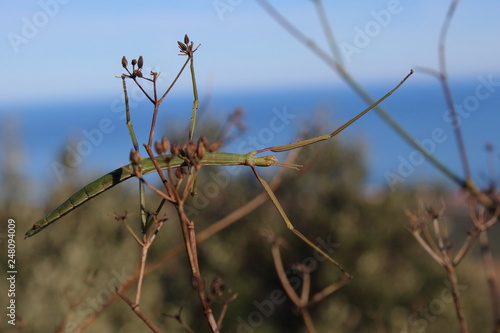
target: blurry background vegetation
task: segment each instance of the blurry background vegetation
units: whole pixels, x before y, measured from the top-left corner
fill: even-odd
[[[461,194],[434,185],[427,185],[395,190],[366,191],[364,184],[363,142],[347,143],[340,138],[301,150],[296,162],[306,164],[303,171],[286,170],[277,195],[297,228],[312,239],[328,239],[337,245],[335,256],[355,278],[350,283],[312,308],[312,316],[319,332],[424,332],[455,331],[457,326],[453,305],[442,296],[447,286],[445,272],[430,259],[405,228],[407,221],[405,209],[415,210],[422,202],[439,207],[442,199],[447,203],[446,218],[454,239],[458,244],[469,227],[468,208]],[[88,203],[32,239],[23,241],[18,237],[17,255],[19,271],[17,285],[19,332],[54,332],[59,325],[75,325],[108,304],[114,287],[133,274],[140,250],[122,225],[113,219],[112,212],[131,212],[131,224],[138,215],[136,188],[137,182],[133,180],[120,185]],[[314,254],[309,247],[288,232],[272,204],[267,202],[244,218],[202,243],[199,248],[202,271],[207,281],[219,275],[232,292],[239,295],[229,306],[222,332],[304,332],[302,319],[294,313],[294,306],[288,299],[274,308],[257,328],[255,313],[274,291],[282,288],[275,272],[269,245],[264,235],[269,229],[286,240],[287,246],[282,248],[286,269]],[[179,324],[163,314],[175,315],[182,307],[182,319],[197,332],[206,331],[206,326],[196,294],[190,285],[190,273],[185,255],[181,254],[166,262],[145,278],[141,309],[166,332],[184,332]],[[37,208],[22,200],[23,192],[31,188],[16,171],[16,154],[7,154],[3,161],[2,178],[9,195],[2,198],[1,220],[14,216],[17,222],[32,221],[54,207],[83,185],[76,179],[48,189],[45,207]],[[465,310],[472,332],[486,332],[490,326],[490,306],[483,273],[476,248],[458,269]],[[195,219],[198,232],[250,200],[262,190],[249,169],[245,168],[239,177],[232,176],[229,183]],[[102,312],[86,332],[146,332],[146,327],[121,300],[117,300]],[[168,220],[153,246],[149,262],[153,261],[182,242],[175,211],[167,211]],[[313,294],[333,282],[340,274],[329,262],[320,262],[312,277]],[[324,122],[312,123],[308,135],[325,132]],[[208,166],[200,178],[199,189],[211,181]],[[5,138],[3,148],[9,150],[9,139]],[[238,330],[245,322],[251,329]],[[494,230],[491,239],[498,238],[498,230]],[[265,172],[265,178],[272,178],[273,174]],[[153,195],[150,202],[158,202]],[[18,236],[25,230],[18,228]]]

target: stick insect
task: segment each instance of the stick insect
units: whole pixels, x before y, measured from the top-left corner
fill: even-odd
[[[333,263],[345,274],[350,277],[346,270],[337,262],[300,232],[296,230],[267,182],[259,176],[256,167],[263,167],[276,166],[289,167],[297,169],[301,166],[280,163],[274,155],[256,156],[267,151],[274,152],[282,152],[302,147],[332,138],[349,126],[378,105],[393,93],[413,74],[412,70],[406,77],[390,91],[373,104],[331,133],[297,142],[268,148],[246,154],[237,154],[221,152],[206,153],[200,162],[200,166],[217,165],[221,166],[240,165],[249,166],[277,209],[287,227],[298,237]],[[116,185],[137,175],[133,172],[133,164],[128,165],[114,170],[87,185],[75,193],[59,206],[45,216],[39,219],[24,236],[31,237],[73,210]],[[165,155],[167,156],[157,156],[154,161],[150,158],[144,158],[137,162],[143,175],[156,171],[158,167],[164,170],[179,168],[187,161],[181,156]]]

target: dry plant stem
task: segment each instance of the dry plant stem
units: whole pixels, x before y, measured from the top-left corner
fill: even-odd
[[[181,307],[179,311],[176,315],[164,314],[165,316],[176,319],[183,328],[189,333],[195,333],[189,326],[188,324],[183,321],[181,317],[181,313],[183,308]]]
[[[453,263],[456,267],[470,250],[471,250],[477,239],[478,233],[474,231],[473,231],[468,234],[466,239],[459,250],[455,256],[453,260]]]
[[[222,325],[223,320],[227,311],[228,305],[230,303],[225,302],[222,307],[221,312],[217,321],[217,327],[221,327]]]
[[[152,225],[148,227],[155,229],[151,233],[150,230],[146,229],[147,225],[147,221],[143,223],[144,237],[143,235],[144,240],[142,241],[139,239],[128,223],[125,215],[122,219],[127,229],[133,237],[142,248],[141,252],[141,256],[139,264],[139,272],[137,280],[137,287],[135,301],[132,307],[133,311],[150,326],[151,323],[146,322],[143,315],[140,311],[140,300],[142,289],[144,274],[145,266],[147,261],[147,257],[150,246],[154,240],[157,232],[162,226],[162,222],[158,222],[156,219],[156,214],[151,219]],[[163,202],[159,204],[158,211],[163,204]],[[144,182],[140,181],[141,188]],[[124,299],[120,294],[119,296]],[[141,205],[141,211],[143,208]]]
[[[309,306],[311,306],[319,302],[331,294],[339,289],[350,281],[346,276],[342,275],[339,279],[339,280],[331,284],[325,288],[321,291],[317,293],[311,298],[309,302]]]
[[[315,329],[307,307],[308,306],[309,290],[309,285],[304,289],[305,279],[303,283],[302,296],[303,297],[299,297],[290,283],[288,279],[285,271],[280,253],[279,247],[279,243],[280,239],[278,239],[273,242],[272,249],[272,254],[275,267],[277,274],[284,289],[290,299],[300,311],[302,317],[307,330],[310,333],[316,333]],[[306,282],[310,285],[310,280]]]
[[[154,75],[154,82],[155,96],[155,100],[151,100],[154,105],[154,110],[152,120],[150,133],[148,141],[148,146],[152,146],[154,134],[156,123],[157,115],[160,104],[162,103],[164,99],[173,87],[184,70],[190,59],[190,57],[188,57],[178,73],[170,85],[162,96],[159,100],[156,97],[156,85],[157,77],[158,77],[155,72]]]
[[[144,271],[146,263],[150,244],[144,244],[142,247],[140,264],[139,273],[139,277],[137,281],[137,288],[135,302],[135,306],[139,307],[142,288],[144,276]]]
[[[310,314],[308,306],[309,306],[310,284],[311,284],[310,275],[306,268],[302,270],[303,276],[303,282],[301,294],[301,301],[300,312],[303,318],[308,333],[316,333],[315,327]]]
[[[440,33],[438,48],[439,66],[439,70],[435,70],[423,67],[420,67],[421,71],[435,76],[440,81],[450,115],[462,165],[466,182],[471,182],[471,177],[470,168],[460,127],[459,119],[456,110],[452,94],[449,83],[446,62],[446,40],[448,31],[459,1],[457,0],[452,0],[451,2]]]
[[[197,290],[204,313],[212,332],[219,332],[217,323],[213,315],[213,312],[210,306],[210,302],[205,291],[204,281],[200,273],[197,250],[194,222],[190,221],[184,210],[184,203],[190,192],[183,191],[183,197],[179,196],[177,191],[173,191],[174,199],[172,202],[177,210],[184,240],[185,247],[190,265],[192,276],[193,287]],[[147,182],[141,177],[141,182],[145,182],[147,186],[159,195],[168,200],[168,196]],[[184,188],[184,190],[188,189],[191,182],[190,180],[193,176],[192,174],[188,176],[188,180]],[[169,183],[164,183],[166,187]],[[164,178],[163,172],[160,171]]]
[[[272,249],[272,253],[274,265],[278,276],[283,287],[290,299],[296,306],[301,306],[301,298],[297,294],[294,289],[291,285],[287,277],[286,272],[284,268],[279,248],[278,240],[273,242]]]
[[[446,265],[445,268],[447,272],[451,285],[452,290],[451,290],[454,301],[454,304],[458,320],[460,324],[461,330],[462,333],[468,333],[468,330],[466,321],[460,299],[460,293],[458,289],[458,282],[457,277],[455,271],[455,267],[452,265]]]
[[[309,271],[307,271],[307,267],[301,270],[301,271],[303,275],[302,281],[301,300],[301,306],[306,306],[308,305],[308,301],[309,299],[311,282],[310,275]]]
[[[479,241],[481,248],[481,254],[482,258],[489,290],[491,295],[493,318],[493,332],[497,333],[500,332],[500,293],[498,287],[498,282],[495,270],[495,265],[494,260],[492,254],[490,250],[488,238],[486,231],[481,231],[479,235]]]
[[[475,227],[473,230],[469,231],[467,237],[462,246],[455,257],[453,262],[456,267],[461,260],[462,260],[472,247],[480,234],[487,231],[490,228],[497,223],[500,210],[498,209],[491,218],[487,222],[484,215],[485,211],[485,207],[480,207],[480,212],[478,216],[473,213],[470,214],[470,217],[473,222]],[[490,246],[483,243],[481,246]]]
[[[436,262],[442,266],[446,265],[444,261],[438,253],[433,250],[425,240],[421,237],[420,233],[416,232],[413,232],[413,235],[419,243],[424,249]]]
[[[452,292],[457,316],[463,333],[468,332],[467,326],[460,299],[458,288],[458,284],[457,277],[455,271],[455,265],[451,256],[448,238],[446,228],[445,226],[445,231],[441,231],[439,226],[439,222],[438,218],[434,218],[433,223],[435,231],[436,236],[438,240],[438,245],[441,252],[441,257],[444,263],[444,268],[446,269],[450,281],[452,286]]]
[[[219,332],[218,325],[213,315],[213,312],[210,306],[210,302],[205,292],[205,288],[204,281],[201,275],[198,261],[196,239],[195,234],[194,223],[189,220],[184,210],[184,202],[182,199],[176,206],[181,224],[185,245],[192,272],[193,284],[197,291],[206,317],[209,325],[212,332]]]
[[[159,175],[160,179],[164,185],[166,191],[167,192],[161,195],[161,196],[168,201],[172,203],[174,203],[178,200],[176,198],[177,196],[175,190],[172,188],[170,184],[174,182],[168,182],[163,171],[158,163],[152,150],[152,146],[144,144],[144,148],[145,148],[148,155],[151,159],[152,160],[158,175]],[[169,176],[170,176],[170,167],[168,171]],[[171,176],[170,178],[171,181]]]
[[[493,327],[493,333],[500,333],[500,293],[498,285],[498,278],[495,269],[495,263],[491,252],[487,233],[487,229],[496,223],[498,218],[498,213],[493,216],[489,221],[485,221],[484,210],[478,215],[471,214],[471,218],[475,225],[479,230],[479,240],[482,259],[488,286],[492,303]]]
[[[315,327],[313,322],[309,311],[307,307],[303,308],[301,308],[300,311],[301,314],[308,333],[316,333]]]
[[[452,1],[448,10],[447,15],[440,34],[439,43],[439,61],[440,73],[439,77],[441,82],[448,107],[452,120],[453,127],[464,171],[466,181],[470,181],[471,177],[470,169],[465,148],[456,110],[453,100],[448,78],[446,63],[446,53],[445,51],[447,34],[459,0],[452,0]]]
[[[433,237],[428,229],[429,228],[425,228],[424,227],[423,232],[425,236],[425,239],[427,243],[431,249],[434,253],[439,253],[440,251],[438,247],[435,242]]]
[[[344,65],[342,55],[336,42],[333,34],[333,30],[330,25],[328,18],[327,18],[325,9],[324,9],[322,1],[314,0],[313,2],[316,8],[317,14],[327,41],[334,58],[338,63],[338,64],[342,66]]]
[[[145,265],[147,260],[148,251],[156,235],[156,231],[158,231],[162,224],[157,222],[154,218],[154,224],[155,232],[150,234],[146,231],[144,234],[144,239],[145,240],[141,241],[132,229],[128,223],[125,217],[122,219],[127,229],[136,241],[142,248],[141,253],[141,258],[139,264],[139,272],[137,282],[137,287],[135,301],[134,306],[139,308],[140,304],[140,300],[143,282]]]
[[[152,331],[158,333],[162,333],[140,310],[139,307],[132,303],[132,301],[128,299],[125,295],[122,295],[120,291],[116,287],[116,294],[130,306],[132,310],[136,313],[139,318],[144,321],[144,322]]]
[[[451,286],[455,309],[462,333],[466,333],[468,332],[466,320],[462,308],[458,286],[458,282],[455,270],[455,264],[450,255],[451,255],[448,246],[448,241],[446,232],[443,233],[439,225],[439,219],[435,216],[432,221],[434,231],[438,244],[437,250],[434,244],[433,248],[420,236],[420,228],[411,232],[417,240],[430,256],[446,270]],[[415,215],[410,218],[417,218]]]
[[[443,234],[441,230],[440,231],[439,219],[434,217],[433,222],[434,232],[438,242],[438,247],[441,254],[441,257],[444,262],[444,266],[448,266],[452,265],[452,262],[450,257],[448,254],[444,239],[443,238]]]

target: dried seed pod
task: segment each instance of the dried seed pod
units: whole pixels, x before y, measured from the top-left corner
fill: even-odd
[[[179,155],[180,156],[184,158],[186,158],[187,155],[186,152],[187,145],[185,144],[180,148]]]
[[[178,179],[182,179],[187,175],[187,171],[183,168],[177,168],[175,172],[175,174]]]
[[[166,152],[163,148],[162,144],[160,142],[156,141],[155,140],[154,147],[155,145],[155,150],[158,155],[162,155]]]
[[[183,43],[179,41],[178,40],[178,45],[181,51],[183,52],[187,51],[187,46]]]
[[[188,36],[186,33],[184,37],[184,42],[186,45],[189,44],[189,40],[190,41]]]
[[[170,147],[170,143],[168,139],[164,136],[163,138],[162,136],[161,144],[163,151],[166,152],[168,151]]]
[[[186,146],[185,150],[186,152],[187,157],[191,160],[194,159],[195,156],[197,151],[197,146],[194,142],[190,140]]]
[[[143,58],[141,55],[138,59],[138,60],[137,64],[139,69],[142,69],[143,65]]]
[[[125,56],[123,56],[121,61],[122,67],[126,69],[128,64],[128,62]]]
[[[142,72],[140,70],[136,69],[133,71],[133,75],[138,76],[136,77],[141,77],[142,79],[143,75]]]
[[[205,137],[200,137],[199,141],[198,139],[197,154],[199,158],[199,159],[203,159],[207,150],[207,142],[208,142]]]
[[[208,148],[209,144],[208,139],[206,137],[202,136],[201,138],[200,136],[199,142],[200,140],[205,147],[206,148]]]
[[[197,155],[201,161],[202,158],[203,159],[206,153],[207,149],[203,144],[199,144],[201,145],[198,145],[197,150]]]
[[[180,149],[178,145],[174,144],[172,144],[170,149],[173,156],[178,156],[180,152]]]
[[[208,150],[209,152],[213,152],[217,150],[222,144],[222,142],[215,142],[210,145]]]
[[[140,153],[137,151],[132,149],[129,156],[130,160],[133,165],[138,165],[140,163],[141,159]]]
[[[223,294],[226,289],[226,285],[222,278],[219,276],[215,276],[210,285],[211,293],[214,295],[221,297]]]
[[[133,67],[134,66],[137,64],[137,60],[136,59],[132,59],[131,63]]]

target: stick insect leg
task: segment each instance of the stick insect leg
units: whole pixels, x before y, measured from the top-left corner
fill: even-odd
[[[361,112],[353,118],[341,126],[332,133],[289,144],[283,145],[267,148],[254,152],[256,154],[267,151],[277,152],[281,152],[305,146],[321,141],[327,140],[335,136],[341,132],[346,128],[356,121],[361,117],[374,108],[387,98],[393,93],[413,74],[413,70],[410,70],[410,73],[394,88],[377,101]]]
[[[295,229],[293,225],[289,219],[274,193],[267,182],[262,178],[258,175],[257,171],[254,166],[250,166],[252,169],[255,175],[269,196],[275,206],[283,219],[288,229],[290,230],[298,237],[312,248],[318,252],[339,268],[346,277],[350,279],[352,276],[335,260],[311,241],[299,231]]]

